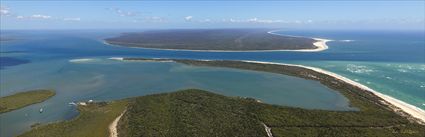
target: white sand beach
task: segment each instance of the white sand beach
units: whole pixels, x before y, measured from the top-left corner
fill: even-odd
[[[266,62],[259,61],[255,61],[241,60],[244,62],[256,63],[267,64],[283,65],[300,67],[312,70],[321,73],[329,75],[347,83],[351,84],[364,90],[371,92],[377,96],[381,98],[388,103],[393,106],[392,109],[397,112],[401,110],[402,111],[419,120],[418,123],[423,124],[425,123],[425,111],[417,107],[397,99],[387,95],[383,94],[372,89],[366,86],[354,81],[340,75],[318,68],[311,67],[307,66],[291,64],[280,63]]]
[[[312,38],[314,39],[318,42],[313,43],[313,46],[314,44],[317,48],[318,49],[313,49],[309,51],[315,52],[322,51],[328,49],[328,47],[326,43],[331,41],[333,40],[326,39],[316,38]]]
[[[289,51],[306,52],[317,52],[322,51],[328,49],[328,47],[326,43],[334,40],[319,38],[311,38],[317,41],[312,44],[317,47],[315,48],[317,49],[308,49],[292,50],[279,50],[282,51]],[[291,37],[303,37],[301,36],[285,35],[283,35],[275,33],[276,32],[281,30],[275,30],[271,31],[267,32],[267,33],[275,35]]]

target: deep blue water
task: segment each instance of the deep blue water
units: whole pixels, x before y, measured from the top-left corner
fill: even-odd
[[[23,64],[28,63],[31,61],[22,59],[10,57],[0,57],[0,69],[2,69],[8,66],[13,66]]]
[[[111,57],[144,57],[167,58],[208,59],[252,60],[299,64],[317,67],[337,73],[359,82],[385,94],[389,95],[416,106],[425,110],[425,33],[421,31],[288,31],[280,31],[278,34],[325,38],[335,40],[328,43],[329,49],[321,52],[204,52],[158,50],[129,48],[107,45],[102,42],[103,38],[116,36],[127,30],[114,31],[83,30],[79,31],[6,31],[1,33],[12,33],[21,39],[1,43],[0,50],[2,60],[0,74],[0,96],[10,95],[19,91],[37,88],[52,88],[60,91],[57,96],[45,102],[12,112],[0,115],[1,136],[7,136],[16,135],[28,129],[30,125],[39,122],[43,123],[71,118],[79,113],[71,107],[67,106],[67,102],[87,99],[108,100],[128,97],[192,87],[212,90],[225,95],[255,97],[270,103],[308,108],[344,110],[348,109],[346,100],[334,92],[314,82],[269,74],[228,69],[187,67],[183,65],[154,63],[126,63],[107,60]],[[38,114],[38,109],[43,106],[47,108],[45,114]],[[292,91],[300,89],[305,92],[285,92],[281,90]],[[288,84],[292,80],[301,84]],[[78,59],[88,59],[88,61],[78,61]],[[135,81],[124,84],[122,81]],[[172,84],[176,81],[183,81],[178,84]],[[292,86],[278,86],[287,84]]]

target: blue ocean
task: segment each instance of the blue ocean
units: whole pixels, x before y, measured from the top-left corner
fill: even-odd
[[[74,106],[67,103],[92,99],[96,101],[104,101],[164,92],[170,92],[181,89],[192,88],[199,88],[226,95],[233,96],[253,97],[267,103],[310,109],[316,109],[346,111],[358,110],[349,106],[349,101],[342,95],[314,81],[271,73],[223,68],[189,66],[171,62],[127,62],[108,59],[114,57],[180,58],[189,59],[250,60],[297,64],[321,68],[341,75],[363,84],[377,91],[399,99],[425,110],[425,32],[421,31],[324,31],[282,30],[274,33],[285,35],[291,35],[329,39],[334,40],[327,43],[330,49],[320,52],[288,52],[284,51],[264,52],[202,52],[159,50],[135,48],[128,48],[104,44],[102,39],[116,36],[129,30],[110,31],[98,30],[15,31],[2,31],[2,35],[13,35],[16,39],[9,41],[2,41],[0,48],[0,96],[6,96],[21,91],[36,89],[53,89],[57,92],[56,96],[42,103],[32,105],[16,111],[0,114],[0,136],[5,137],[18,135],[29,130],[31,125],[38,123],[46,123],[74,118],[78,113]],[[37,112],[41,108],[45,109],[43,113]]]

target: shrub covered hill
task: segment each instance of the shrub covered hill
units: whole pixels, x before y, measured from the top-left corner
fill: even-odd
[[[387,137],[414,136],[422,137],[425,136],[425,126],[410,122],[405,118],[398,115],[390,111],[381,110],[377,111],[338,111],[312,110],[266,104],[250,98],[232,97],[228,97],[201,90],[192,89],[175,92],[151,95],[139,97],[130,100],[127,111],[121,119],[118,125],[119,136],[221,136],[236,136],[241,137],[268,136],[265,128],[271,128],[271,134],[276,137],[281,136],[383,136]]]

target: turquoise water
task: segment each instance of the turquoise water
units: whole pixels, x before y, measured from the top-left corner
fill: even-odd
[[[73,118],[78,114],[74,106],[67,105],[69,102],[93,99],[98,101],[103,100],[110,100],[189,88],[199,88],[230,96],[254,97],[268,103],[312,109],[341,110],[355,110],[348,106],[347,100],[337,92],[329,89],[317,82],[276,74],[223,68],[197,67],[175,63],[143,62],[124,62],[109,60],[110,57],[147,57],[207,59],[255,60],[299,64],[317,67],[337,73],[364,84],[378,91],[389,95],[424,109],[425,97],[425,42],[424,32],[411,31],[407,32],[333,31],[283,31],[278,33],[284,34],[326,38],[336,40],[327,44],[331,48],[323,52],[311,53],[289,52],[204,52],[172,51],[128,48],[106,45],[101,42],[102,38],[118,35],[121,31],[14,31],[1,33],[13,33],[25,39],[1,43],[0,65],[0,96],[10,95],[19,91],[37,88],[49,88],[57,90],[58,94],[45,102],[0,115],[0,136],[13,136],[30,129],[30,125],[40,122],[44,123]],[[76,63],[75,59],[88,59],[90,60]],[[41,114],[37,111],[42,107],[46,110]]]
[[[294,62],[294,63],[307,65],[322,68],[342,75],[369,87],[382,93],[392,96],[423,109],[425,108],[425,64],[417,63],[405,63],[383,62],[362,62],[330,61],[321,61],[319,62]]]
[[[360,31],[348,32],[310,32],[290,31],[286,32],[282,31],[281,34],[285,34],[298,35],[312,37],[321,37],[331,39],[336,41],[328,43],[330,49],[322,53],[330,56],[335,59],[318,59],[314,61],[299,60],[293,61],[287,61],[277,60],[277,62],[282,62],[307,65],[317,67],[334,72],[356,81],[382,93],[386,94],[425,110],[425,32],[421,31],[382,31],[378,32],[374,31],[368,31],[364,32]],[[344,40],[350,40],[349,42]]]

